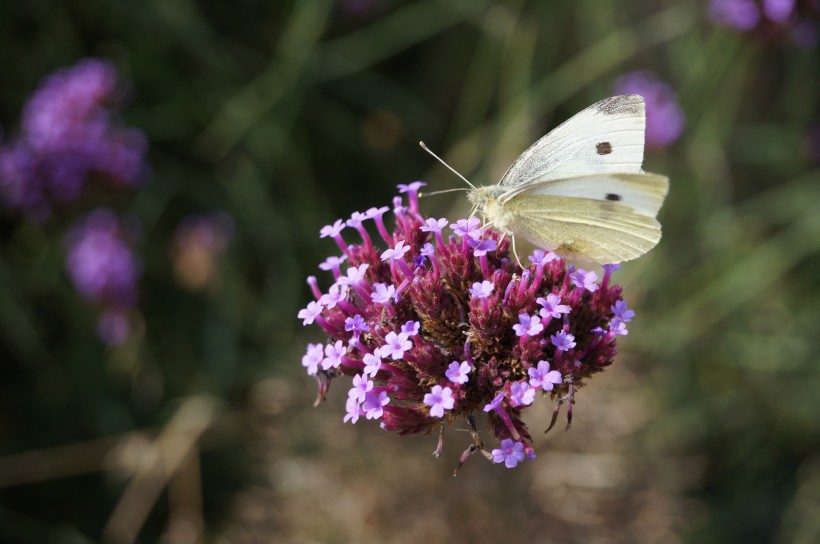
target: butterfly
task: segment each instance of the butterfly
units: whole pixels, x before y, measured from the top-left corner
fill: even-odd
[[[485,226],[491,226],[513,237],[520,236],[538,247],[552,250],[561,257],[603,264],[614,264],[640,257],[657,245],[661,237],[661,227],[656,216],[668,192],[669,182],[666,176],[644,172],[642,168],[646,124],[644,99],[639,95],[619,95],[602,100],[581,111],[538,140],[519,156],[496,185],[476,187],[422,145],[427,150],[470,185],[468,199],[485,220]]]

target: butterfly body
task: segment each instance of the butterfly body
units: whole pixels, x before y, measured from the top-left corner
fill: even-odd
[[[668,191],[668,177],[642,171],[645,124],[644,100],[638,95],[624,95],[610,98],[592,105],[567,121],[536,142],[516,160],[498,184],[471,189],[467,196],[475,208],[493,227],[513,236],[520,236],[539,247],[552,250],[564,257],[600,263],[616,263],[637,258],[653,248],[660,241],[661,229],[656,217]]]

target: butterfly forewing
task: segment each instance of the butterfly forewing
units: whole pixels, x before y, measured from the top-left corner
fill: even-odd
[[[609,98],[594,104],[575,115],[537,141],[516,160],[498,183],[513,194],[516,190],[535,182],[586,175],[606,173],[640,173],[644,153],[645,107],[643,99],[640,95],[622,95]]]

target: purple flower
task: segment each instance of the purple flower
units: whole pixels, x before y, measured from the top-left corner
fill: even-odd
[[[357,314],[352,317],[347,317],[345,321],[345,331],[352,331],[354,336],[358,337],[360,333],[369,331],[369,326],[365,320],[361,315]]]
[[[464,361],[460,363],[457,361],[452,361],[444,375],[454,383],[464,385],[468,380],[468,374],[472,371],[472,367],[468,361]]]
[[[325,357],[322,362],[322,367],[324,370],[328,370],[332,368],[337,368],[341,365],[343,356],[347,353],[347,349],[342,341],[336,341],[335,344],[328,344],[325,348]]]
[[[431,258],[435,255],[435,251],[434,246],[430,243],[425,243],[420,252],[420,255],[424,257]]]
[[[495,396],[490,403],[486,404],[483,409],[484,412],[488,412],[501,409],[502,403],[506,395],[503,391]]]
[[[539,312],[540,316],[545,319],[550,318],[560,318],[562,314],[568,314],[571,310],[569,306],[561,304],[561,296],[551,293],[544,298],[539,298],[535,301],[543,307]]]
[[[367,375],[356,375],[353,379],[353,386],[349,391],[348,397],[356,399],[357,403],[363,403],[367,394],[373,389],[374,385],[371,380],[367,379]]]
[[[439,385],[434,385],[430,393],[424,394],[423,404],[430,407],[429,416],[440,418],[444,416],[444,410],[451,410],[454,406],[455,400],[452,395],[452,389],[448,387],[443,388]]]
[[[353,212],[350,217],[346,222],[346,226],[354,228],[357,228],[362,225],[363,221],[367,220],[369,218],[367,215],[360,212]]]
[[[345,276],[341,276],[338,281],[339,285],[354,286],[364,280],[366,271],[369,266],[368,264],[360,264],[362,265],[349,267]]]
[[[338,218],[333,225],[326,225],[320,229],[320,238],[331,237],[335,237],[339,236],[346,226],[345,222]]]
[[[303,327],[311,324],[314,322],[315,318],[321,315],[323,308],[322,304],[318,302],[313,301],[308,304],[307,308],[300,310],[298,314],[298,318],[303,320]]]
[[[407,253],[411,248],[405,245],[405,241],[401,240],[392,248],[384,251],[381,255],[381,260],[399,260],[403,259],[405,253]]]
[[[473,248],[473,252],[474,256],[479,257],[486,255],[487,252],[496,250],[498,246],[497,242],[493,239],[479,240],[481,241],[472,238],[468,239],[468,244]]]
[[[135,304],[137,296],[137,281],[141,272],[141,266],[136,256],[125,240],[124,231],[118,218],[110,210],[99,209],[90,213],[71,228],[66,237],[67,255],[66,264],[69,275],[79,293],[89,301],[119,308],[128,308]]]
[[[544,326],[540,322],[540,318],[536,316],[531,316],[525,313],[521,313],[519,316],[519,324],[512,325],[517,336],[535,336],[544,330]]]
[[[371,219],[378,217],[389,211],[389,207],[380,207],[382,208],[370,207],[365,213],[366,218]]]
[[[346,404],[346,414],[343,419],[343,422],[351,421],[352,425],[356,423],[361,415],[364,415],[364,411],[360,405],[357,399],[352,397],[348,397]]]
[[[610,323],[610,331],[614,334],[618,336],[624,336],[628,334],[628,330],[625,323],[620,319],[616,317]]]
[[[628,308],[628,304],[624,300],[620,300],[615,302],[611,307],[612,313],[613,311],[615,317],[622,321],[626,323],[630,322],[635,316],[635,312]]]
[[[583,288],[591,292],[597,291],[599,287],[597,284],[598,276],[594,271],[588,271],[579,268],[578,270],[570,275],[572,281],[575,286],[579,288]]]
[[[563,331],[558,331],[555,335],[551,335],[550,338],[553,345],[555,346],[557,350],[563,351],[567,351],[571,349],[576,346],[575,338],[573,334],[568,334],[562,330]]]
[[[508,438],[501,441],[500,448],[492,450],[493,463],[499,463],[504,462],[506,467],[510,469],[516,466],[525,459],[524,446],[522,442],[512,441],[514,440]]]
[[[775,22],[781,23],[787,20],[793,13],[795,8],[796,0],[763,0],[763,12],[767,18]]]
[[[536,389],[541,389],[545,391],[552,391],[556,385],[562,384],[562,377],[559,371],[555,370],[550,370],[550,362],[543,360],[538,362],[537,367],[532,367],[528,369],[528,374],[530,378],[529,385]]]
[[[420,181],[416,181],[409,184],[398,184],[397,187],[400,193],[418,192],[421,187],[426,186],[426,183]]]
[[[319,268],[326,271],[338,270],[341,264],[347,260],[347,256],[343,255],[341,257],[333,256],[328,257],[326,260],[319,264]]]
[[[405,333],[409,336],[414,336],[418,335],[421,324],[417,321],[411,321],[406,322],[401,328],[401,332]]]
[[[677,101],[675,93],[671,86],[657,79],[652,73],[644,71],[626,73],[615,82],[615,92],[619,94],[639,94],[644,98],[646,105],[646,143],[648,147],[660,149],[669,146],[679,138],[685,126],[685,116]]]
[[[306,353],[302,358],[302,364],[307,370],[308,375],[316,375],[324,357],[323,344],[316,343],[318,344],[308,344]]]
[[[329,289],[329,293],[321,295],[319,303],[330,310],[335,307],[340,302],[345,300],[349,292],[347,285],[333,284]]]
[[[382,364],[382,357],[378,349],[373,353],[368,353],[364,355],[363,360],[365,365],[363,373],[368,376],[375,377],[379,370]]]
[[[466,236],[470,238],[476,239],[480,237],[482,233],[481,224],[480,220],[472,216],[471,218],[458,220],[455,224],[451,224],[450,227],[454,230],[455,234],[461,237],[465,237]]]
[[[514,407],[527,406],[533,403],[535,396],[535,391],[526,380],[523,380],[512,383],[510,389],[510,404]]]
[[[392,285],[387,285],[380,283],[372,283],[373,291],[372,298],[373,302],[380,304],[385,304],[389,303],[391,298],[395,295],[395,287]]]
[[[404,357],[404,353],[412,348],[412,343],[409,339],[409,334],[402,332],[398,334],[391,332],[385,337],[385,344],[381,349],[381,354],[383,358],[389,356],[394,360],[402,359]]]
[[[59,70],[45,78],[23,109],[19,137],[12,139],[0,153],[0,191],[10,207],[20,209],[41,219],[49,213],[52,201],[58,203],[69,202],[77,198],[85,185],[93,177],[116,185],[135,186],[144,179],[146,171],[144,160],[146,141],[141,132],[120,126],[117,113],[124,95],[115,69],[110,63],[94,59],[86,59],[72,67]]]
[[[485,299],[489,297],[492,293],[494,289],[494,284],[489,281],[485,280],[481,282],[475,282],[470,289],[469,292],[471,296],[480,299]]]
[[[448,220],[445,218],[440,219],[428,218],[425,224],[420,227],[421,232],[430,232],[434,233],[439,232],[448,225]]]
[[[709,16],[714,22],[718,24],[735,28],[742,31],[750,30],[756,26],[760,20],[760,11],[754,0],[711,0],[709,7]]]
[[[366,394],[362,407],[365,412],[366,419],[380,419],[383,415],[383,407],[387,405],[390,400],[386,391],[382,391],[377,394],[371,391]]]
[[[540,266],[546,265],[555,260],[559,258],[554,252],[550,251],[545,251],[541,249],[535,249],[533,254],[528,257],[530,261],[533,265]]]

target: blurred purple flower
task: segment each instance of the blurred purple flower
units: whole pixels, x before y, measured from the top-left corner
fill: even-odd
[[[752,0],[711,0],[709,6],[709,16],[717,24],[734,28],[743,31],[747,31],[757,26],[761,16],[759,6]]]
[[[85,59],[72,67],[59,70],[45,78],[23,109],[19,136],[6,143],[0,151],[0,191],[8,207],[21,210],[41,220],[51,211],[50,202],[59,203],[75,200],[91,177],[96,176],[116,185],[134,186],[144,180],[146,172],[144,157],[147,145],[141,132],[123,127],[117,121],[117,111],[124,95],[114,67],[107,62],[95,59]]]
[[[67,250],[66,265],[67,271],[78,292],[89,301],[104,309],[98,322],[97,333],[101,340],[110,346],[122,343],[128,336],[130,328],[127,311],[137,303],[137,284],[141,271],[141,263],[129,244],[128,230],[114,213],[106,209],[97,209],[78,221],[69,231],[65,240]]]
[[[114,213],[106,209],[98,209],[90,213],[71,228],[66,237],[66,242],[68,253],[66,263],[68,272],[76,288],[82,296],[91,302],[117,308],[129,308],[135,304],[137,296],[137,282],[141,272],[140,262],[127,242],[122,223]]]
[[[616,94],[638,94],[644,98],[646,105],[646,146],[659,149],[669,146],[680,137],[686,123],[685,116],[677,100],[676,94],[671,86],[657,79],[650,71],[637,71],[625,74],[616,81],[614,87]]]

